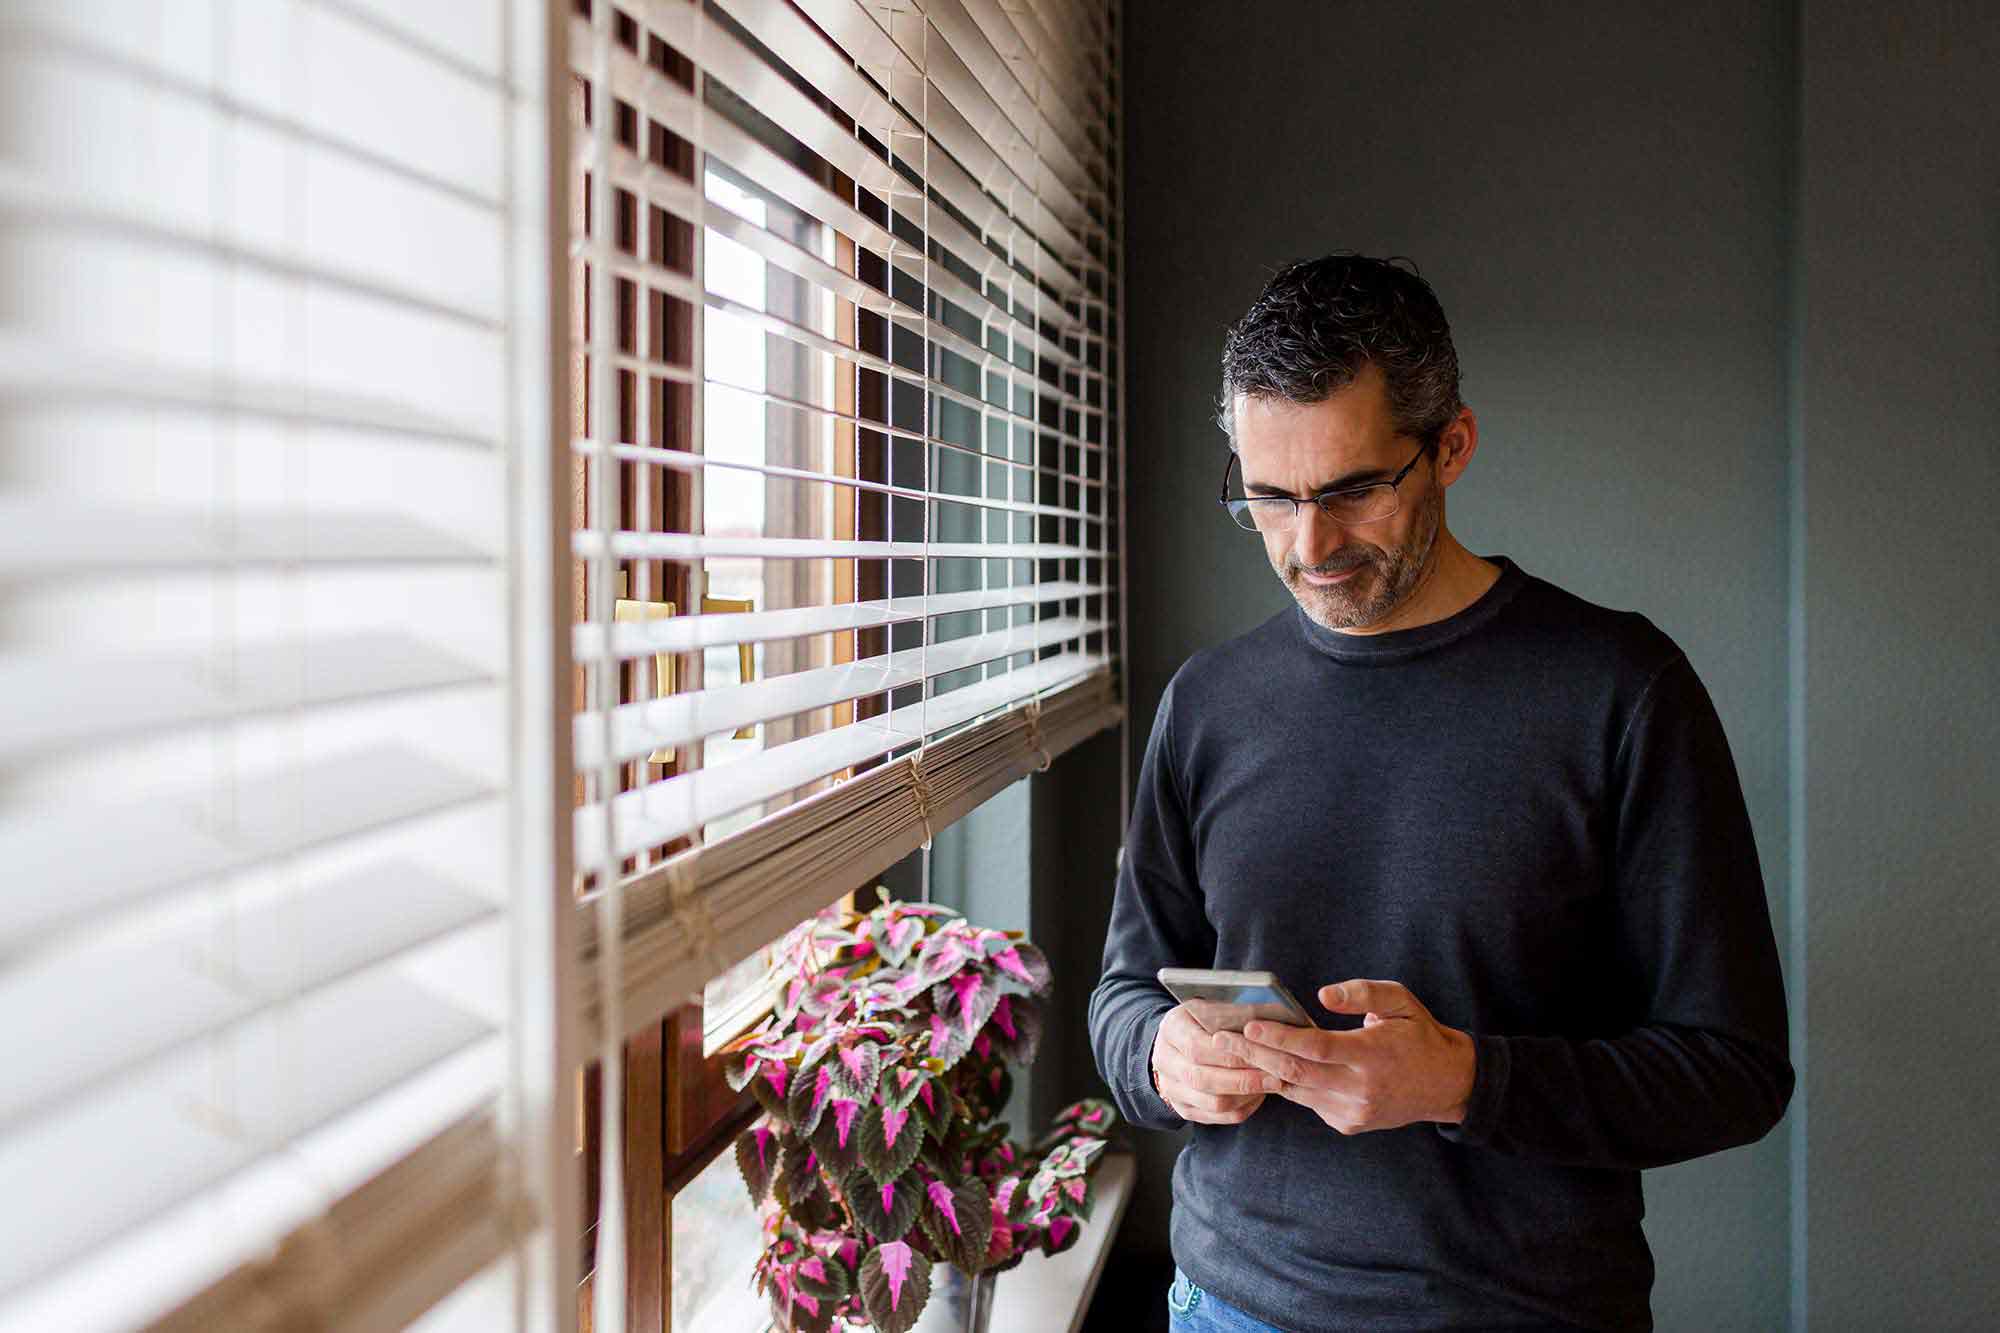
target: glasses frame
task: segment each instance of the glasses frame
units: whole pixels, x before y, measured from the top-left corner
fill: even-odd
[[[1392,479],[1356,486],[1327,488],[1303,498],[1289,495],[1230,495],[1228,489],[1229,479],[1239,460],[1237,452],[1230,449],[1218,502],[1230,516],[1233,525],[1244,531],[1259,532],[1264,530],[1254,527],[1245,529],[1229,508],[1230,502],[1289,500],[1293,506],[1291,521],[1282,531],[1290,531],[1297,526],[1299,506],[1308,503],[1316,505],[1330,520],[1344,528],[1382,521],[1400,512],[1400,483],[1424,456],[1438,443],[1435,439],[1422,442],[1416,455]],[[1335,517],[1325,504],[1327,498],[1339,495],[1349,495],[1383,486],[1389,487],[1396,498],[1396,506],[1384,514],[1352,522],[1345,522]]]

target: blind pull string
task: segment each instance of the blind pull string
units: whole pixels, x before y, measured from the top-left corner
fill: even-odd
[[[928,852],[932,846],[934,832],[932,818],[935,799],[923,766],[924,749],[920,743],[919,749],[910,756],[910,769],[912,792],[916,803],[918,814],[924,828],[924,837],[921,847]]]
[[[1023,711],[1026,725],[1026,749],[1038,759],[1036,772],[1047,772],[1052,764],[1052,757],[1048,751],[1041,731],[1042,705],[1042,696],[1038,693],[1030,698]]]

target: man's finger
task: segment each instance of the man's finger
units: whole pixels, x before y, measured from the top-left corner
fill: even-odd
[[[1223,1039],[1233,1034],[1218,1034],[1211,1036],[1205,1034],[1195,1039],[1195,1044],[1190,1047],[1188,1053],[1194,1062],[1215,1067],[1240,1069],[1249,1067],[1248,1062],[1228,1046]]]
[[[1317,1090],[1330,1090],[1346,1094],[1358,1086],[1358,1074],[1343,1064],[1329,1062],[1251,1042],[1246,1044],[1249,1060],[1254,1067],[1290,1085]]]
[[[1182,1072],[1180,1080],[1183,1084],[1202,1091],[1220,1094],[1246,1095],[1274,1091],[1279,1080],[1270,1073],[1247,1065],[1241,1068],[1225,1068],[1210,1066],[1192,1065]]]
[[[1181,1052],[1197,1063],[1219,1064],[1231,1067],[1243,1067],[1243,1062],[1220,1050],[1215,1044],[1215,1034],[1204,1028],[1190,1005],[1206,1003],[1198,1000],[1182,1004],[1178,1018],[1171,1012],[1161,1028],[1162,1038],[1166,1044]]]
[[[1218,1034],[1212,1035],[1193,1025],[1165,1025],[1162,1029],[1164,1042],[1185,1057],[1192,1064],[1229,1068],[1248,1068],[1245,1061],[1218,1043]]]
[[[1321,987],[1318,996],[1321,1003],[1332,1012],[1351,1014],[1373,1013],[1383,1017],[1414,1017],[1428,1012],[1408,988],[1394,981],[1351,979],[1344,982]]]
[[[1187,1108],[1209,1113],[1227,1113],[1241,1109],[1248,1099],[1243,1095],[1206,1092],[1182,1082],[1162,1079],[1162,1093],[1170,1103],[1178,1108]]]
[[[1232,1042],[1230,1049],[1253,1057],[1258,1046],[1322,1063],[1353,1065],[1360,1055],[1366,1034],[1363,1030],[1343,1031],[1327,1031],[1259,1020],[1248,1025],[1240,1039],[1241,1047]]]

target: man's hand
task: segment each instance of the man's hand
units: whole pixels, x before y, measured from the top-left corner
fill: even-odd
[[[1359,1030],[1327,1031],[1259,1020],[1247,1025],[1243,1034],[1219,1034],[1215,1040],[1221,1049],[1282,1080],[1276,1092],[1315,1113],[1342,1135],[1395,1128],[1419,1121],[1462,1122],[1474,1081],[1475,1051],[1471,1035],[1440,1024],[1406,987],[1393,981],[1351,980],[1319,989],[1318,998],[1331,1012],[1367,1015]]]
[[[1201,1027],[1188,1003],[1181,1003],[1167,1013],[1157,1032],[1149,1060],[1160,1094],[1182,1118],[1196,1123],[1231,1124],[1242,1122],[1258,1109],[1267,1093],[1280,1087],[1280,1079],[1251,1066],[1244,1058],[1219,1048],[1218,1038]]]

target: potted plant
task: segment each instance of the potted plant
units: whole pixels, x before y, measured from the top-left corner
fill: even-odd
[[[808,1333],[857,1327],[900,1333],[913,1328],[937,1288],[989,1282],[1036,1250],[1052,1256],[1073,1245],[1091,1208],[1090,1179],[1116,1117],[1108,1103],[1087,1099],[1065,1109],[1032,1147],[1011,1142],[998,1116],[1012,1089],[1008,1065],[1031,1061],[1043,1026],[1040,999],[1051,981],[1046,959],[1021,933],[981,928],[939,905],[890,902],[866,914],[826,910],[790,933],[778,948],[783,987],[773,1011],[758,1027],[725,1047],[731,1086],[751,1089],[765,1112],[736,1142],[736,1159],[750,1194],[763,1209],[764,1247],[753,1273],[758,1291],[770,1299],[778,1327]]]

